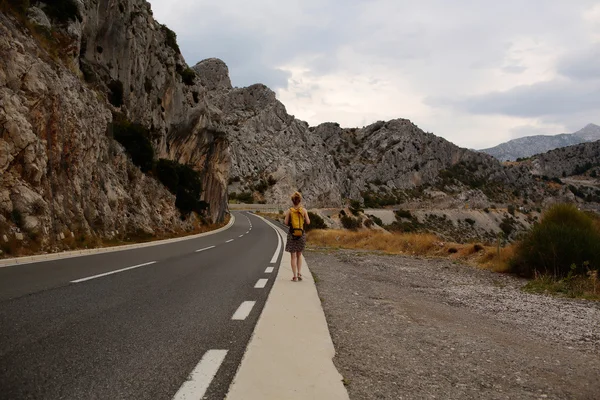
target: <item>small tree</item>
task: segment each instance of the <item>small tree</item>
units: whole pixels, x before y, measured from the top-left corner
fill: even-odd
[[[583,274],[588,266],[594,270],[600,269],[600,230],[594,223],[591,217],[580,211],[572,204],[562,204],[551,207],[544,215],[542,221],[531,230],[518,245],[515,256],[511,261],[512,270],[525,276],[533,276],[537,274],[548,274],[558,277],[567,276],[572,270],[571,265],[575,265],[574,273]]]
[[[327,229],[327,224],[326,226],[325,222],[321,216],[312,212],[308,212],[309,220],[310,218],[310,223],[309,225],[305,225],[305,230],[308,231],[316,229]]]

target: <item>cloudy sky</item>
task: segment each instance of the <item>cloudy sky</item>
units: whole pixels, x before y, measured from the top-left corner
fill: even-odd
[[[465,147],[484,148],[521,136],[575,132],[590,122],[600,124],[600,1],[576,0],[420,0],[222,0],[218,2],[201,0],[151,0],[154,16],[175,31],[183,54],[190,65],[208,57],[219,57],[228,64],[233,85],[241,87],[260,82],[272,88],[291,114],[314,125],[329,121],[339,122],[344,127],[361,127],[378,120],[406,117],[423,129]]]

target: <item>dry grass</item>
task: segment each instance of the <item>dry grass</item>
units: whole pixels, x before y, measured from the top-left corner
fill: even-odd
[[[561,297],[576,298],[581,298],[596,301],[600,301],[600,282],[598,279],[598,271],[592,271],[586,276],[577,276],[560,279],[547,275],[543,275],[537,276],[526,284],[523,290],[530,293],[557,295]]]
[[[444,246],[436,236],[427,234],[392,234],[365,230],[361,231],[331,230],[315,230],[308,233],[308,243],[315,246],[325,247],[376,250],[392,254],[401,254],[424,255],[437,251]]]
[[[312,248],[321,247],[370,250],[380,251],[390,254],[401,254],[448,258],[452,260],[459,260],[478,267],[492,270],[496,272],[508,272],[508,261],[514,252],[514,246],[501,248],[499,254],[497,247],[485,246],[478,244],[461,244],[445,242],[433,234],[397,233],[379,232],[367,230],[353,232],[345,230],[315,230],[308,233],[308,243]]]

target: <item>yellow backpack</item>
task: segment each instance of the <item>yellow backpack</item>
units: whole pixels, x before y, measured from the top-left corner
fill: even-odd
[[[304,220],[303,211],[302,207],[297,209],[293,207],[289,209],[290,212],[289,217],[290,234],[291,232],[292,237],[296,239],[302,237],[304,231],[303,226],[304,228]]]

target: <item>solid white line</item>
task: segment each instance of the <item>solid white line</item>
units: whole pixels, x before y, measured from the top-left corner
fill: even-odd
[[[228,240],[224,243],[228,243],[234,241],[234,239],[229,239],[231,240]]]
[[[197,250],[194,252],[200,252],[211,249],[217,247],[215,246],[211,246],[209,247]]]
[[[133,266],[105,273],[92,276],[91,277],[83,278],[76,280],[70,282],[72,283],[78,283],[90,280],[117,273],[137,268],[149,265],[156,263],[156,261],[151,261],[153,262],[150,262]]]
[[[268,281],[268,279],[259,279],[255,285],[254,288],[264,288],[266,285]]]
[[[229,350],[208,350],[194,369],[189,376],[187,381],[183,383],[183,384],[173,398],[173,400],[180,400],[201,399],[204,395],[209,386],[225,358]]]
[[[244,320],[247,318],[256,302],[257,301],[244,301],[239,307],[232,317],[232,320]]]
[[[274,267],[267,267],[265,271],[265,273],[272,273],[274,271]]]
[[[282,246],[282,242],[281,238],[279,234],[277,234],[278,243],[277,247],[274,254],[273,255],[271,260],[270,261],[271,264],[275,263],[278,257]],[[277,233],[277,231],[275,232]]]

